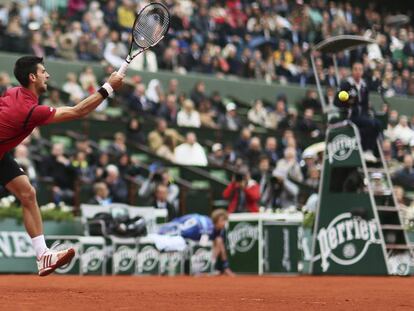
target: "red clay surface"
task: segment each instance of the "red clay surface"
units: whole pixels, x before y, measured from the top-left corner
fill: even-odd
[[[0,310],[118,310],[181,310],[237,310],[348,310],[414,310],[414,277],[270,277],[245,276],[229,277],[136,277],[126,276],[108,277],[51,276],[47,277],[3,275],[0,279]]]

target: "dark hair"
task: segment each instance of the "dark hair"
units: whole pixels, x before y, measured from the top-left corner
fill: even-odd
[[[29,74],[36,74],[37,72],[37,65],[39,64],[43,64],[43,59],[42,57],[30,56],[25,56],[18,59],[15,64],[14,70],[14,74],[16,78],[22,86],[27,87],[28,87],[29,83]]]

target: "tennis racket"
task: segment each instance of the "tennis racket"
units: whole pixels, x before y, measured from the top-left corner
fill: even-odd
[[[130,44],[129,53],[123,64],[118,71],[119,74],[125,74],[129,64],[135,57],[150,48],[158,44],[163,39],[169,28],[170,22],[170,15],[167,8],[163,4],[154,2],[147,5],[140,11],[136,17],[132,30],[132,39]]]

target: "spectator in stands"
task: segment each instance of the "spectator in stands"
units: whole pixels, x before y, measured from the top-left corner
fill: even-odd
[[[134,91],[128,98],[128,106],[132,111],[140,114],[143,113],[151,113],[155,110],[154,103],[148,99],[145,93],[146,92],[144,83],[138,83],[135,87]]]
[[[64,91],[70,95],[70,100],[75,104],[82,100],[85,96],[85,94],[83,90],[79,84],[77,82],[77,77],[75,73],[69,72],[66,77],[67,79],[65,83],[64,83],[62,87],[63,91]]]
[[[114,142],[109,145],[107,150],[110,155],[117,159],[118,158],[123,154],[127,152],[126,138],[125,136],[122,132],[118,132],[114,134]]]
[[[297,161],[297,155],[296,150],[292,147],[287,147],[284,151],[284,157],[278,161],[275,169],[274,174],[277,172],[279,177],[280,176],[292,179],[298,182],[302,182],[303,181],[303,177],[299,163]]]
[[[154,199],[152,206],[157,209],[163,209],[167,210],[168,214],[168,221],[170,221],[176,217],[176,213],[174,205],[168,202],[168,189],[166,185],[159,183],[161,184],[157,184],[155,188]]]
[[[298,186],[293,183],[289,178],[286,171],[283,167],[278,165],[272,174],[274,178],[272,180],[272,191],[270,197],[271,206],[275,209],[284,209],[297,206],[297,199],[299,192]]]
[[[200,122],[202,127],[217,129],[218,127],[217,123],[215,121],[216,115],[217,117],[217,113],[216,108],[212,107],[211,101],[209,99],[205,99],[200,103],[199,110]]]
[[[216,166],[220,167],[224,166],[225,162],[225,155],[223,149],[222,144],[218,143],[214,143],[212,147],[212,154],[211,152],[208,156],[208,164],[212,166]]]
[[[178,115],[177,99],[176,95],[172,94],[168,94],[166,97],[166,101],[161,103],[159,107],[157,112],[157,116],[164,119],[169,123],[172,124],[176,124]]]
[[[252,137],[250,141],[248,149],[246,152],[245,157],[245,161],[248,166],[251,170],[252,174],[256,174],[259,162],[259,160],[262,154],[262,149],[260,139],[257,137]]]
[[[73,191],[76,178],[76,172],[75,168],[71,165],[71,161],[65,154],[65,146],[61,143],[56,143],[52,145],[51,155],[43,161],[45,167],[44,171],[46,176],[53,178],[53,189],[52,187],[55,204],[63,201],[68,204],[73,204],[73,199],[74,193]]]
[[[317,190],[319,186],[320,172],[319,168],[315,165],[308,168],[308,172],[306,176],[304,181],[305,185],[306,185],[314,189],[315,190]]]
[[[414,132],[408,125],[408,120],[407,116],[403,115],[399,117],[399,122],[395,127],[393,131],[393,137],[395,140],[399,139],[404,145],[408,145],[410,142],[414,137]]]
[[[143,182],[139,190],[138,194],[141,199],[145,200],[149,200],[154,197],[156,187],[160,184],[164,185],[168,189],[167,202],[175,207],[175,211],[178,211],[178,203],[180,190],[178,186],[174,182],[174,180],[167,169],[154,167],[150,166],[150,174],[148,178]]]
[[[174,152],[175,156],[175,163],[183,165],[206,166],[208,164],[206,155],[204,150],[202,146],[197,142],[197,138],[194,132],[189,132],[186,136],[186,142],[176,147]]]
[[[79,151],[75,154],[74,158],[71,162],[72,167],[76,170],[76,173],[78,177],[83,182],[87,183],[91,183],[94,179],[94,174],[93,169],[88,161],[86,152]]]
[[[275,167],[276,165],[276,163],[279,159],[279,154],[277,150],[277,139],[274,137],[267,137],[266,140],[265,144],[264,153],[268,158],[270,162],[271,167]]]
[[[41,6],[37,4],[37,0],[28,0],[27,2],[27,6],[25,6],[21,9],[20,13],[21,23],[26,26],[30,22],[35,22],[39,24],[41,24],[43,21],[45,14],[44,10]]]
[[[278,128],[279,123],[287,116],[286,104],[284,100],[280,97],[276,102],[274,110],[268,113],[268,115],[267,128],[274,129]]]
[[[185,99],[182,105],[182,109],[178,112],[177,117],[177,125],[183,127],[192,127],[199,128],[201,124],[199,112],[194,109],[194,105],[191,99]],[[170,96],[172,95],[167,95]]]
[[[146,139],[144,133],[142,132],[141,125],[138,119],[136,118],[131,118],[128,123],[126,138],[128,142],[136,143],[144,145],[146,143]]]
[[[266,155],[262,155],[259,160],[258,169],[257,174],[253,175],[253,179],[259,184],[260,190],[260,205],[266,208],[272,208],[271,196],[272,182],[272,173],[269,159]]]
[[[250,144],[251,136],[251,131],[248,127],[244,127],[246,128],[243,128],[240,134],[240,138],[238,139],[234,145],[234,148],[238,155],[239,156],[243,156],[246,154]]]
[[[49,91],[49,95],[43,102],[44,105],[56,108],[65,106],[64,102],[62,101],[60,97],[60,93],[58,89],[52,89]]]
[[[191,92],[190,97],[196,107],[199,107],[200,103],[205,99],[207,98],[207,96],[205,92],[205,83],[202,81],[198,81]]]
[[[95,75],[91,66],[86,66],[79,76],[79,81],[82,88],[89,95],[95,92],[98,87],[98,84],[97,79]]]
[[[119,170],[116,165],[110,164],[105,168],[106,175],[104,180],[109,189],[110,195],[114,203],[128,203],[128,188],[126,182],[120,177]]]
[[[305,179],[309,177],[309,169],[312,167],[317,165],[317,156],[313,150],[308,150],[310,149],[306,150],[305,150],[302,155],[302,159],[299,164],[301,169],[302,175]]]
[[[147,89],[145,94],[148,100],[155,104],[157,110],[159,104],[164,101],[164,93],[160,81],[156,79],[152,79],[148,84]]]
[[[262,101],[260,99],[256,99],[254,103],[252,108],[248,111],[248,120],[254,124],[257,125],[262,126],[266,126],[267,122],[267,114],[268,114],[264,106]]]
[[[88,202],[88,204],[98,205],[105,206],[112,204],[112,200],[109,196],[109,190],[105,182],[98,182],[93,185],[93,189],[94,195]]]
[[[120,41],[119,34],[116,30],[112,30],[110,33],[110,39],[107,43],[104,50],[104,57],[107,62],[113,66],[117,68],[119,68],[123,63],[128,53],[128,52],[127,48],[124,43]]]
[[[163,145],[167,144],[166,143],[165,141],[168,136],[172,139],[174,145],[176,145],[184,141],[184,139],[175,129],[171,129],[167,128],[167,123],[163,118],[162,120],[161,118],[157,120],[157,124],[156,129],[150,132],[148,136],[148,142],[151,150],[155,152]]]
[[[318,137],[322,134],[318,127],[316,123],[313,119],[314,119],[314,113],[313,109],[309,108],[306,108],[304,112],[303,118],[298,121],[297,128],[299,131],[308,136],[314,138]]]
[[[226,105],[226,114],[224,115],[220,115],[218,122],[220,128],[228,130],[237,131],[241,128],[242,124],[242,123],[239,117],[238,117],[236,108],[237,108],[235,103],[231,102]]]
[[[231,183],[229,184],[223,192],[223,198],[229,201],[228,212],[231,213],[254,212],[259,212],[260,188],[256,181],[252,180],[250,176],[250,172],[247,170],[243,170],[233,176]]]

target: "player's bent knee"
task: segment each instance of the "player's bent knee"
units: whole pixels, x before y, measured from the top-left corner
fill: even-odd
[[[31,204],[29,203],[35,202],[36,198],[36,191],[34,187],[30,185],[29,185],[20,191],[18,195],[18,199],[22,202],[23,206],[28,206]]]

